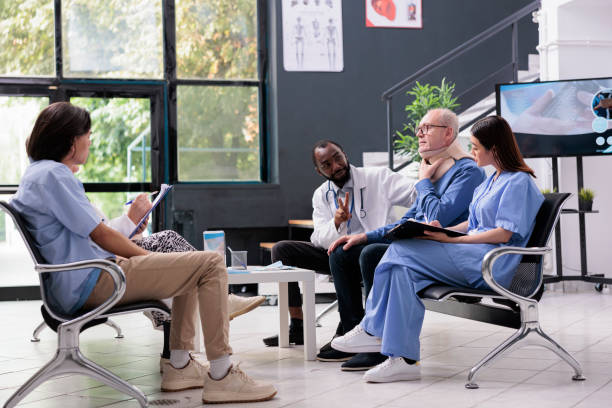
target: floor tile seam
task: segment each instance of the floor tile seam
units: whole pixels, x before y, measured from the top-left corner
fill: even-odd
[[[579,405],[580,404],[592,395],[594,395],[594,394],[608,385],[612,383],[612,379],[610,379],[610,380],[598,388],[594,390],[579,401],[571,407],[569,408],[573,408]],[[588,382],[588,377],[587,380]]]
[[[349,382],[327,390],[321,393],[296,400],[289,402],[288,404],[279,406],[278,408],[288,407],[292,405],[302,401],[306,401],[312,399],[317,396],[326,394],[327,393],[332,392],[358,382],[362,380],[361,379],[357,379],[357,380]]]
[[[499,396],[501,396],[501,394],[505,393],[517,387],[521,384],[525,383],[528,379],[532,378],[539,374],[541,372],[538,372],[522,381],[516,382],[512,385],[487,398],[469,407],[470,408],[476,408],[480,405],[485,403]]]
[[[73,392],[52,397],[53,398],[55,398],[59,396],[65,396],[82,398],[93,399],[100,399],[107,400],[111,401],[110,404],[126,401],[133,399],[135,399],[133,397],[123,393],[111,387],[108,388],[110,388],[125,396],[125,398],[123,399],[111,398],[111,397],[84,395],[78,395]],[[78,392],[80,391],[75,391]]]
[[[502,357],[504,358],[508,358],[511,356],[516,359],[533,360],[540,360],[545,361],[550,360],[554,360],[558,359],[558,355],[556,358],[538,358],[518,356],[512,356],[512,352],[506,356]],[[476,349],[485,349],[485,347],[469,347],[467,348]],[[489,348],[491,347],[486,347],[487,350],[491,349]],[[557,356],[551,351],[552,355]],[[608,354],[612,354],[612,353],[608,353]]]
[[[386,407],[390,404],[394,403],[393,402],[406,397],[416,392],[422,391],[423,390],[438,382],[443,381],[448,378],[442,377],[432,377],[437,379],[437,380],[425,385],[422,387],[414,389],[410,391],[405,394],[400,395],[381,403],[377,405],[374,405],[373,408]]]

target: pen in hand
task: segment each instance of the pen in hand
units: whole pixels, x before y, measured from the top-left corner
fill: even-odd
[[[132,199],[125,203],[125,205],[129,205],[133,203],[134,199]],[[158,193],[160,191],[155,191],[151,193],[150,196],[151,196]]]

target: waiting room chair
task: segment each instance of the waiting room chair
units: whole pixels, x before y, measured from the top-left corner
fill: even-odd
[[[545,199],[537,215],[533,232],[526,248],[504,246],[493,249],[486,254],[482,264],[482,276],[492,290],[481,290],[469,288],[458,288],[441,284],[429,286],[419,294],[425,306],[429,310],[517,329],[517,331],[490,352],[470,370],[465,388],[478,388],[475,378],[476,373],[483,367],[513,350],[526,346],[542,346],[554,352],[573,368],[575,375],[571,378],[576,381],[585,380],[580,364],[562,347],[546,334],[540,327],[538,312],[538,303],[543,293],[543,256],[551,251],[551,247],[546,247],[559,217],[563,205],[571,194],[567,193],[545,194]],[[507,254],[523,254],[522,259],[508,290],[495,281],[492,271],[495,260]],[[483,304],[480,299],[488,299],[496,304]]]
[[[39,336],[42,331],[47,327],[48,327],[47,323],[43,320],[35,329],[30,340],[32,342],[40,342],[40,338]],[[105,324],[112,328],[117,332],[115,338],[120,339],[124,338],[122,331],[120,326],[110,319],[106,319],[108,320],[103,324]]]
[[[170,316],[170,310],[163,302],[156,300],[138,302],[116,306],[115,305],[122,297],[126,289],[125,275],[120,267],[113,262],[103,259],[88,260],[58,265],[46,264],[35,244],[33,238],[26,228],[24,221],[10,204],[0,200],[0,208],[10,215],[26,246],[33,260],[35,269],[39,275],[43,305],[41,309],[46,324],[58,334],[57,350],[54,357],[15,392],[4,404],[4,408],[12,408],[40,384],[54,377],[69,374],[80,374],[89,376],[111,387],[136,399],[142,408],[147,406],[147,398],[140,390],[84,356],[80,351],[79,342],[80,332],[86,328],[105,323],[109,316],[152,310]],[[101,305],[92,310],[73,315],[67,315],[54,309],[49,305],[44,287],[46,278],[51,273],[60,273],[85,268],[98,268],[104,273],[108,273],[113,280],[115,287],[113,294]],[[164,354],[168,350],[169,324],[164,324]]]

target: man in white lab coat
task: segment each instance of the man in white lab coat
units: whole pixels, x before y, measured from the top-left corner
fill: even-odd
[[[412,180],[385,167],[373,167],[363,168],[350,165],[346,154],[338,143],[324,139],[313,146],[312,157],[316,172],[327,180],[314,192],[312,203],[314,230],[311,236],[311,242],[297,241],[280,241],[272,248],[272,262],[281,261],[285,264],[314,270],[318,272],[329,273],[329,258],[327,251],[330,244],[340,237],[349,234],[368,232],[393,221],[391,217],[391,207],[395,205],[410,207],[415,199],[416,193]],[[289,307],[291,319],[290,332],[290,343],[303,345],[302,304],[299,286],[294,282],[289,284]],[[269,346],[278,346],[278,335],[264,338],[264,343]],[[338,335],[345,332],[339,324]]]

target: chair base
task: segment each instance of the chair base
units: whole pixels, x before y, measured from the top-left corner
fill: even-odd
[[[16,391],[4,404],[3,408],[11,408],[16,405],[40,384],[54,377],[67,374],[79,374],[91,377],[110,387],[115,389],[136,399],[142,408],[147,406],[147,398],[140,390],[119,378],[107,370],[88,359],[82,354],[78,348],[71,348],[67,349],[59,349],[53,359],[44,366]]]
[[[576,381],[582,381],[586,379],[583,375],[581,365],[561,346],[546,334],[542,330],[538,322],[524,322],[517,331],[488,354],[477,364],[470,370],[465,387],[469,389],[476,389],[480,387],[474,380],[477,372],[485,366],[490,364],[496,359],[516,349],[527,346],[538,346],[546,348],[552,351],[573,368],[575,375],[571,378]]]
[[[330,312],[338,307],[338,302],[336,299],[334,302],[330,304],[322,311],[315,317],[315,322],[317,326],[317,327],[321,327],[321,325],[319,321],[326,315]]]
[[[30,340],[32,342],[40,342],[40,333],[47,327],[48,327],[45,321],[43,321],[37,326],[33,332],[32,337]],[[104,324],[105,324],[112,328],[117,332],[115,338],[120,339],[125,338],[120,327],[109,318]]]

